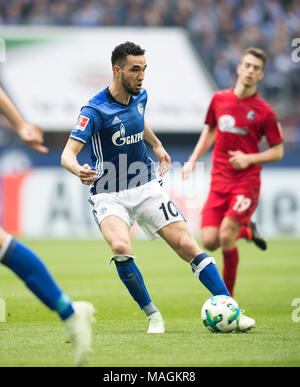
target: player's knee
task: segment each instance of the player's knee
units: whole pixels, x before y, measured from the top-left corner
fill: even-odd
[[[219,247],[219,241],[211,240],[201,240],[201,243],[203,247],[207,250],[214,251]]]
[[[203,228],[205,229],[201,229],[200,237],[201,243],[202,246],[207,250],[213,251],[219,248],[220,246],[219,234],[219,230],[218,229],[214,230]]]
[[[201,234],[201,243],[204,248],[208,250],[213,251],[217,249],[220,245],[219,240],[218,238],[213,238],[210,236],[205,235]]]
[[[132,255],[132,252],[130,244],[126,241],[120,240],[116,240],[111,243],[111,246],[110,246],[115,256],[116,255],[124,255],[122,254]]]
[[[227,229],[220,232],[220,244],[222,248],[227,250],[233,248],[233,247],[235,243],[235,239],[234,239],[232,234],[229,229]]]

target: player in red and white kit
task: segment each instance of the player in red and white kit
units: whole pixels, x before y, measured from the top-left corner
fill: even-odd
[[[265,249],[264,241],[260,237],[255,225],[249,221],[257,206],[260,192],[260,174],[263,164],[277,161],[283,157],[283,138],[281,128],[273,109],[256,91],[257,83],[264,77],[264,66],[267,58],[264,51],[250,46],[243,54],[240,63],[237,67],[238,78],[234,88],[214,93],[205,120],[206,126],[192,154],[182,170],[182,178],[187,178],[195,168],[196,162],[214,144],[212,155],[212,164],[210,192],[202,210],[201,239],[203,246],[211,251],[221,247],[223,254],[223,273],[224,281],[229,291],[233,295],[239,257],[236,242],[238,238],[254,239],[258,246]],[[267,150],[259,151],[259,143],[264,135],[269,145]]]

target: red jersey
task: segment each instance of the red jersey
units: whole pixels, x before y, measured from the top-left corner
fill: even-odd
[[[213,165],[212,172],[212,181],[216,183],[226,183],[237,181],[237,179],[255,180],[260,178],[260,172],[263,165],[252,165],[245,169],[241,170],[237,170],[230,164],[229,160],[230,156],[228,151],[233,150],[239,150],[245,153],[259,153],[259,143],[264,135],[270,147],[276,145],[283,141],[282,131],[277,121],[277,116],[272,107],[257,93],[253,96],[245,98],[240,98],[234,94],[233,88],[225,90],[222,90],[214,93],[206,117],[205,123],[212,127],[216,127],[216,137],[212,157]]]

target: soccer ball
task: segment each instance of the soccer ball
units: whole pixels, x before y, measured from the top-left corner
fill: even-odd
[[[228,296],[222,295],[218,295],[208,299],[204,304],[201,311],[201,317],[204,325],[209,331],[217,333],[217,332],[226,333],[231,332],[237,328],[240,314],[240,310],[238,305],[236,301]]]

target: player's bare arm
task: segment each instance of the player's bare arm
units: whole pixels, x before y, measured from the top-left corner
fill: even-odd
[[[22,140],[30,147],[34,150],[44,154],[48,153],[48,148],[43,145],[43,135],[42,131],[38,126],[30,124],[26,121],[13,103],[10,99],[6,94],[2,88],[0,88],[0,113],[4,115],[8,120],[16,131]]]
[[[67,169],[70,172],[77,176],[81,180],[82,184],[89,185],[93,183],[98,177],[98,176],[95,170],[91,169],[91,167],[87,164],[82,165],[82,166],[78,163],[77,156],[81,150],[84,144],[71,138],[70,137],[63,151],[61,158],[61,165]]]
[[[159,140],[150,128],[147,123],[145,123],[144,128],[144,137],[145,141],[151,145],[154,153],[157,158],[158,162],[159,175],[162,177],[171,167],[171,159],[169,155],[166,151],[163,146]]]
[[[195,168],[197,160],[202,156],[210,149],[213,144],[215,140],[216,134],[216,128],[214,127],[206,126],[201,135],[194,149],[194,150],[189,159],[184,165],[182,169],[182,177],[183,179],[187,179],[193,171]]]
[[[230,157],[229,161],[234,168],[238,169],[245,169],[251,165],[260,164],[264,164],[273,162],[278,161],[282,159],[284,154],[284,147],[282,142],[262,152],[253,154],[247,154],[240,151],[229,151]]]

